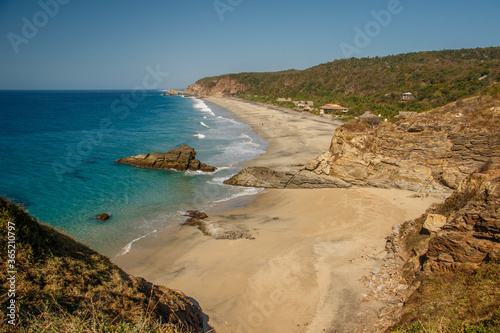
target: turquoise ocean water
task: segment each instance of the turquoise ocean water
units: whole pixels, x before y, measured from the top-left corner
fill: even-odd
[[[112,256],[129,251],[134,241],[144,236],[178,226],[181,220],[180,213],[189,209],[203,209],[236,197],[254,194],[259,190],[226,186],[221,182],[239,171],[242,164],[263,153],[268,144],[224,109],[197,99],[178,96],[161,96],[159,91],[151,91],[143,95],[125,91],[0,91],[0,194],[20,203],[36,218],[65,232],[102,253]],[[195,148],[201,161],[219,168],[217,172],[210,174],[141,169],[115,163],[115,159],[146,152],[165,152],[184,143]],[[92,218],[100,213],[108,213],[113,217],[104,223]]]

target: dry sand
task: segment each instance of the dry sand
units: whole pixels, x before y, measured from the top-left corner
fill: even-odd
[[[245,207],[232,209],[210,217],[214,220],[244,227],[252,232],[255,240],[216,240],[191,227],[185,227],[167,241],[160,236],[145,247],[116,258],[115,262],[131,274],[143,277],[157,284],[180,290],[198,301],[209,318],[209,324],[219,332],[356,332],[367,317],[366,312],[379,304],[361,302],[366,289],[360,279],[379,266],[384,253],[385,237],[389,234],[393,225],[418,216],[437,199],[412,198],[413,192],[377,189],[324,189],[319,190],[272,190],[258,196]],[[226,107],[271,143],[268,152],[248,164],[279,168],[305,163],[327,149],[333,132],[331,123],[306,117],[301,114],[284,114],[258,106],[232,100],[208,100]],[[265,122],[268,112],[272,112],[274,118]]]

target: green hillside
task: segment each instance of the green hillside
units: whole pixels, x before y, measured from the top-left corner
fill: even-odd
[[[216,77],[204,78],[196,83],[208,88],[213,88],[219,80],[226,78],[238,81],[244,88],[230,95],[257,101],[276,103],[277,97],[290,98],[294,100],[313,100],[316,107],[329,103],[338,103],[350,109],[350,115],[358,115],[369,109],[390,118],[402,110],[419,111],[429,110],[466,97],[488,90],[493,93],[500,92],[500,47],[485,48],[421,52],[362,59],[353,58],[338,60],[313,67],[302,71],[296,70],[268,73],[250,73],[230,74]],[[415,99],[402,103],[401,98],[404,92],[411,92]],[[280,104],[285,107],[293,105]]]

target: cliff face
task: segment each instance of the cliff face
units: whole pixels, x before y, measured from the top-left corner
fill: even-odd
[[[435,110],[404,119],[395,123],[382,123],[373,127],[365,121],[350,122],[337,129],[332,140],[330,149],[317,159],[307,164],[306,169],[320,175],[329,175],[354,185],[404,189],[428,192],[449,192],[457,188],[468,175],[487,167],[494,168],[500,166],[500,99],[498,95],[494,97],[489,96],[475,97],[460,101]]]
[[[239,82],[235,79],[232,79],[226,76],[227,77],[221,77],[210,79],[204,79],[200,80],[193,84],[189,86],[184,90],[184,94],[197,96],[202,97],[210,96],[221,97],[230,97],[235,95],[241,92],[246,90],[246,85]]]
[[[44,331],[70,332],[79,331],[137,331],[194,332],[202,331],[202,310],[183,294],[164,287],[154,285],[146,280],[128,275],[106,258],[80,243],[50,227],[40,224],[19,207],[0,196],[0,233],[5,240],[9,236],[13,243],[0,242],[0,250],[5,255],[9,252],[9,271],[4,268],[0,271],[0,291],[2,308],[7,309],[8,305],[14,304],[15,310],[9,311],[16,316],[6,318],[6,311],[0,311],[0,331],[10,331],[15,328],[19,331],[35,332]],[[14,325],[8,324],[8,320],[13,320]],[[6,267],[6,261],[2,261]]]
[[[472,331],[496,332],[500,327],[500,236],[500,169],[492,169],[476,173],[463,180],[456,191],[441,204],[432,207],[419,218],[394,227],[393,232],[387,239],[386,248],[388,252],[381,269],[368,278],[371,287],[366,299],[384,302],[387,306],[378,320],[378,327],[385,328],[391,326],[396,322],[401,331],[426,331],[430,328],[440,327],[439,331],[461,332]]]
[[[359,186],[403,189],[426,193],[451,193],[472,173],[488,168],[500,168],[500,95],[475,97],[450,104],[444,107],[403,119],[394,123],[382,123],[360,120],[347,123],[337,129],[332,139],[330,149],[316,159],[307,163],[303,169],[297,172],[278,172],[264,168],[247,168],[224,183],[232,185],[251,186],[270,188],[318,188]]]

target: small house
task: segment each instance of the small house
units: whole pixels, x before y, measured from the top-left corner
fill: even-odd
[[[294,105],[298,107],[304,107],[306,106],[306,102],[304,101],[293,101]]]
[[[340,105],[336,104],[327,104],[325,105],[320,107],[321,113],[322,114],[331,114],[335,112],[339,112],[346,113],[350,110],[349,109]]]
[[[415,98],[411,92],[407,92],[403,94],[401,100],[403,101],[407,101],[411,100]]]

